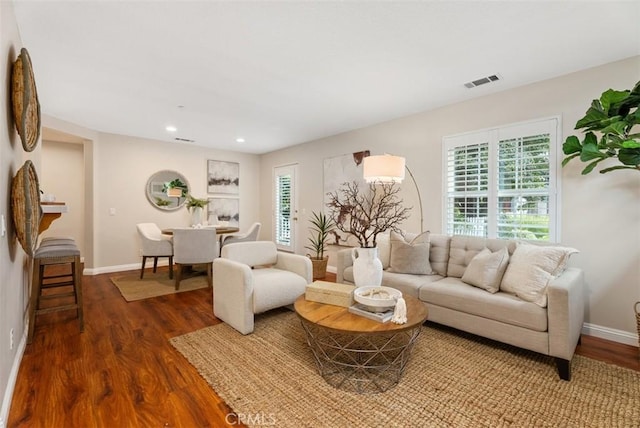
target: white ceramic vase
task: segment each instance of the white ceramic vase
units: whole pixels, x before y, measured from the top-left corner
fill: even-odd
[[[192,207],[191,210],[191,224],[192,226],[201,225],[203,220],[202,221],[203,213],[203,208],[199,207]]]
[[[367,286],[380,286],[382,281],[382,264],[378,257],[378,251],[377,246],[373,248],[354,248],[352,252],[354,280],[356,287]]]

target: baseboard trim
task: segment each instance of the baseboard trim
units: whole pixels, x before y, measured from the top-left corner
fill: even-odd
[[[638,335],[625,331],[606,327],[588,323],[583,323],[582,334],[597,337],[615,342],[638,347]]]
[[[337,273],[337,269],[336,266],[327,266],[327,272],[333,273],[335,274]]]
[[[120,272],[123,271],[139,270],[142,264],[138,263],[134,263],[132,264],[118,265],[102,267],[98,268],[85,268],[82,274],[90,276],[106,273]],[[157,266],[168,266],[168,260],[158,262]],[[152,263],[147,263],[147,268],[152,267],[154,263],[150,262]]]
[[[0,428],[5,428],[8,418],[12,400],[19,370],[26,346],[27,332],[26,328],[19,343],[9,376],[0,412]]]

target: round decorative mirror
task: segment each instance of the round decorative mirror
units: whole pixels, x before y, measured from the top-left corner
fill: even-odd
[[[148,199],[153,206],[161,210],[170,211],[175,210],[181,207],[185,204],[187,195],[189,190],[189,185],[187,179],[181,174],[175,171],[169,170],[163,170],[157,172],[150,177],[146,185],[146,194]]]

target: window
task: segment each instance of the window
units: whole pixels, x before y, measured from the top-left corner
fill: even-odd
[[[558,118],[547,119],[444,138],[445,204],[445,229],[448,234],[550,241],[558,241],[557,197],[559,185],[556,172],[558,144],[557,140]]]
[[[275,168],[274,173],[274,234],[276,246],[281,250],[290,251],[294,251],[295,237],[295,223],[296,217],[295,181],[296,169],[295,165],[289,165]]]

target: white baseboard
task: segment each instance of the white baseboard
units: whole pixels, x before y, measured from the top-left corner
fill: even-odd
[[[327,266],[327,272],[333,273],[335,274],[337,273],[337,269],[336,266]]]
[[[26,328],[19,343],[9,376],[0,412],[0,428],[5,428],[10,409],[15,386],[16,385],[17,377],[26,346],[27,332]]]
[[[138,270],[142,267],[140,263],[132,263],[134,264],[118,265],[110,266],[95,268],[85,268],[82,274],[91,276],[105,273],[109,273],[125,271]],[[168,260],[158,262],[157,266],[168,266]],[[152,263],[148,263],[146,267],[151,267],[154,265]]]
[[[638,346],[638,335],[626,331],[614,329],[593,324],[583,323],[582,334],[597,337],[615,342],[634,346]]]

